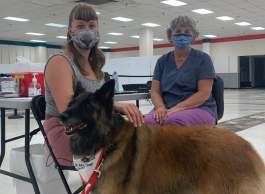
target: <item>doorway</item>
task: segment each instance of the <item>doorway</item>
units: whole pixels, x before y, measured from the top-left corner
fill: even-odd
[[[265,88],[265,55],[260,55],[258,56],[240,56],[239,59],[239,68],[240,88]]]

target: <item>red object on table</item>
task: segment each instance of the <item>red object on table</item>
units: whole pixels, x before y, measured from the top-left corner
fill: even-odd
[[[22,97],[28,97],[28,90],[29,86],[32,81],[33,75],[34,74],[36,73],[36,78],[41,87],[41,92],[44,96],[45,87],[44,89],[44,73],[42,72],[24,72],[20,73],[12,73],[12,76],[19,79],[20,81],[19,95]]]

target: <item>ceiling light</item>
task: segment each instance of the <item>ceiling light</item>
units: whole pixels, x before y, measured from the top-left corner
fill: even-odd
[[[105,46],[101,46],[97,48],[104,49],[110,49],[110,47]]]
[[[111,19],[124,22],[128,22],[133,21],[133,19],[124,17],[115,17]]]
[[[32,42],[44,43],[48,41],[40,40],[29,40]]]
[[[165,39],[158,38],[154,38],[153,41],[159,41],[157,42],[162,41]]]
[[[228,21],[233,20],[235,19],[229,16],[219,16],[221,17],[217,17],[215,18],[223,21]]]
[[[213,38],[218,37],[216,35],[212,35],[208,34],[210,35],[202,35],[205,37],[209,38]]]
[[[237,24],[235,25],[243,26],[247,26],[252,25],[250,23],[246,22],[239,22],[234,24]]]
[[[139,39],[141,37],[138,35],[134,35],[129,37]]]
[[[210,14],[214,12],[206,9],[195,9],[197,10],[193,10],[191,11],[199,14]]]
[[[10,20],[14,21],[25,22],[29,21],[29,19],[22,18],[14,17],[5,17],[2,19]]]
[[[103,43],[110,44],[117,44],[117,42],[108,41],[106,42]]]
[[[112,32],[107,34],[111,35],[118,36],[119,36],[123,35],[123,33]]]
[[[41,36],[46,35],[42,33],[28,32],[24,34],[36,36]]]
[[[165,4],[172,6],[180,6],[187,5],[187,3],[181,1],[173,0],[166,0],[159,2]]]
[[[48,23],[44,25],[54,27],[64,28],[68,26],[67,25],[63,24],[52,23]]]
[[[67,36],[61,36],[63,35],[59,36],[56,36],[56,38],[63,39],[67,39]]]
[[[265,30],[265,28],[263,27],[253,27],[250,29],[257,30]]]
[[[156,27],[161,26],[159,24],[151,23],[146,23],[142,24],[143,26],[152,27]]]
[[[96,11],[96,14],[98,15],[102,14],[100,12]]]

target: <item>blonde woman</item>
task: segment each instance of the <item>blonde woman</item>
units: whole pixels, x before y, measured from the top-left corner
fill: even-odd
[[[61,165],[72,165],[72,154],[70,150],[68,137],[65,136],[64,131],[64,127],[61,123],[58,117],[60,113],[64,111],[73,95],[77,82],[80,82],[82,86],[86,91],[93,92],[99,88],[104,82],[102,68],[105,62],[105,58],[102,52],[98,48],[99,39],[98,22],[98,18],[94,9],[90,6],[86,4],[77,4],[72,10],[69,17],[69,23],[67,36],[68,40],[63,53],[52,56],[47,62],[45,70],[45,83],[46,115],[46,119],[44,123],[44,129],[47,133],[48,139],[58,160]],[[140,111],[135,105],[126,103],[114,103],[114,108],[127,116],[130,121],[136,126],[140,126],[143,122],[143,117]]]

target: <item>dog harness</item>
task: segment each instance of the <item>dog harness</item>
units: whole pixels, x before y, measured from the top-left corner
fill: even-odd
[[[107,149],[103,148],[95,155],[90,156],[86,156],[80,157],[74,156],[73,161],[75,167],[78,171],[81,178],[82,182],[84,186],[83,190],[81,194],[91,194],[94,188],[94,186],[98,178],[100,177],[101,173],[100,169],[102,166],[106,150]]]

